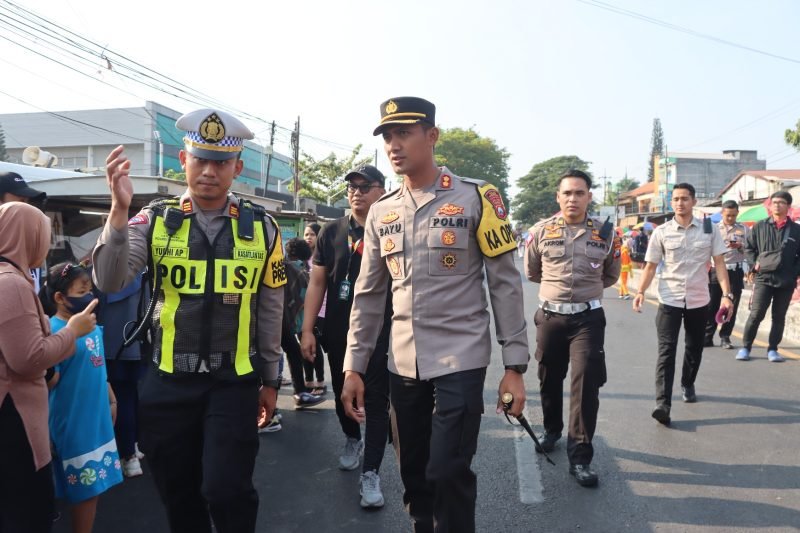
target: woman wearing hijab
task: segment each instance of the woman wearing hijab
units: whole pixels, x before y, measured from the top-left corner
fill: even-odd
[[[30,270],[44,262],[50,242],[50,220],[35,207],[19,202],[0,204],[0,436],[0,529],[5,533],[29,533],[50,532],[52,524],[54,494],[48,428],[48,392],[44,377],[46,369],[74,354],[76,339],[92,331],[97,323],[93,311],[97,301],[92,302],[83,312],[75,314],[64,328],[51,336],[49,322],[35,292]]]

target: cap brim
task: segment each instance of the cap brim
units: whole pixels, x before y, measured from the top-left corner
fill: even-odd
[[[384,182],[369,175],[368,174],[356,171],[349,172],[344,178],[345,181],[350,181],[354,177],[359,177],[363,178],[368,181],[373,183],[377,183],[383,186]]]
[[[414,124],[419,123],[425,121],[421,119],[407,119],[403,120],[392,120],[381,123],[374,131],[372,135],[376,136],[381,134],[385,128],[393,125],[404,124]]]
[[[218,161],[233,159],[239,155],[242,151],[226,151],[208,150],[196,147],[192,147],[185,145],[185,151],[199,158]]]
[[[38,200],[42,199],[46,197],[46,193],[42,191],[39,191],[29,187],[25,186],[25,187],[10,191],[11,194],[32,200]]]

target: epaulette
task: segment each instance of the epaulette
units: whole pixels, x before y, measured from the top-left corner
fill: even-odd
[[[379,198],[376,202],[380,202],[387,199],[391,198],[393,196],[397,195],[401,189],[400,187],[386,193]]]
[[[463,182],[472,184],[480,188],[490,183],[484,180],[466,177],[457,176],[455,177]]]
[[[153,209],[166,207],[173,206],[178,206],[180,202],[180,197],[173,197],[169,198],[158,198],[151,201],[146,207]]]

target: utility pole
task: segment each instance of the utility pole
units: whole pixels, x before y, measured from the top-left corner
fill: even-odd
[[[291,144],[293,152],[293,189],[294,209],[299,210],[298,200],[299,188],[299,144],[300,122],[300,118],[299,115],[295,124],[295,128],[291,135]]]
[[[604,191],[603,205],[607,205],[608,199],[609,198],[608,193],[608,178],[606,174],[606,170],[604,169],[603,183]]]
[[[264,187],[265,193],[268,189],[271,165],[271,161],[273,153],[274,139],[276,124],[273,120],[271,124],[270,141],[269,148],[267,152],[267,156],[266,177]]]

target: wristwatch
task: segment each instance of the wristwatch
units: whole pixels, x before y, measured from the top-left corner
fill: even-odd
[[[723,295],[724,297],[729,299],[732,303],[734,300],[734,294],[732,293],[728,293]]]
[[[523,364],[519,365],[506,365],[505,368],[507,370],[511,370],[520,374],[524,374],[527,370],[528,366],[527,364]]]

